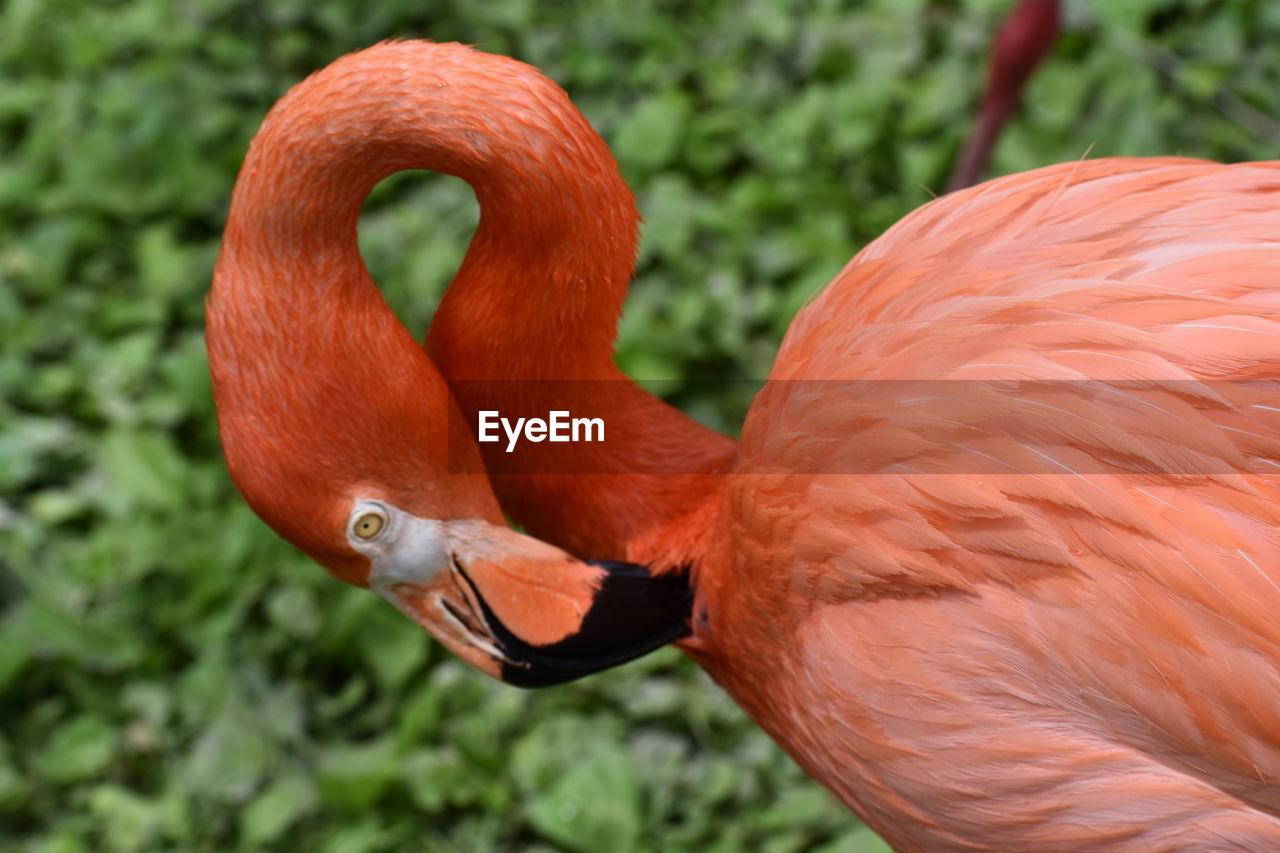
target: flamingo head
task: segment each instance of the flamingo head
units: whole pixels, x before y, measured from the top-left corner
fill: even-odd
[[[654,576],[643,566],[607,561],[581,561],[548,544],[484,520],[425,518],[378,499],[356,499],[345,530],[350,548],[368,561],[368,586],[425,628],[458,655],[486,673],[517,686],[534,687],[564,682],[622,663],[687,634],[692,595],[683,578],[673,575]]]
[[[340,579],[381,595],[480,671],[522,687],[565,682],[636,657],[686,634],[692,594],[680,575],[654,576],[642,566],[608,561],[584,561],[546,543],[507,528],[473,438],[437,369],[411,336],[387,323],[358,355],[343,351],[339,337],[277,334],[256,341],[242,332],[249,325],[236,317],[238,303],[209,302],[208,342],[222,442],[231,476],[254,511],[276,531]],[[380,320],[370,320],[363,329],[377,328]]]

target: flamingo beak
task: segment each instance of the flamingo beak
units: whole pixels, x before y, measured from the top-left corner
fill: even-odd
[[[432,521],[404,515],[391,521],[397,539],[371,560],[370,586],[475,668],[517,687],[540,687],[564,683],[629,661],[688,634],[692,594],[684,577],[678,574],[652,575],[645,567],[627,563],[578,560],[550,545],[483,520]]]
[[[542,643],[526,639],[498,615],[467,572],[460,565],[456,572],[468,586],[485,626],[501,652],[500,679],[512,685],[533,688],[563,683],[628,662],[689,634],[692,594],[684,578],[676,575],[652,576],[644,566],[610,561],[588,561],[570,569],[575,572],[583,566],[600,571],[598,585],[583,610],[575,608],[569,629],[550,642],[541,632],[535,635]]]

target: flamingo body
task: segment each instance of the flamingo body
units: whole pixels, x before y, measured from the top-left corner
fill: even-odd
[[[736,475],[727,485],[721,552],[699,578],[699,657],[744,707],[809,770],[901,850],[1265,850],[1280,845],[1280,541],[1280,412],[1271,381],[1280,365],[1280,247],[1274,241],[1280,165],[1113,159],[1057,166],[1000,179],[924,206],[867,247],[795,321],[744,429]],[[1017,392],[994,380],[1028,380]]]

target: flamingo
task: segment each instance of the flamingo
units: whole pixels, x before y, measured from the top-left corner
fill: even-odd
[[[348,55],[294,87],[265,118],[238,178],[208,306],[208,347],[221,435],[231,476],[255,512],[338,578],[380,593],[480,671],[522,685],[562,682],[676,640],[797,762],[899,850],[1280,850],[1280,487],[1279,401],[1268,385],[1280,361],[1279,162],[1224,165],[1184,158],[1084,160],[1003,178],[929,202],[862,250],[796,318],[736,443],[699,426],[619,374],[610,347],[636,248],[638,214],[607,147],[557,86],[528,65],[457,45],[399,41]],[[422,348],[392,314],[359,259],[355,224],[362,199],[383,176],[411,167],[459,175],[475,188],[482,220]],[[476,412],[533,412],[552,404],[604,416],[611,432],[601,444],[476,444]],[[502,509],[524,524],[525,534],[505,527]]]

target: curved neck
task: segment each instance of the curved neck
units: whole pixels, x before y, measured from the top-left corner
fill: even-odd
[[[498,492],[507,508],[534,533],[588,557],[627,557],[631,542],[654,535],[704,501],[709,488],[683,489],[681,480],[661,475],[660,448],[671,447],[683,471],[724,471],[733,455],[733,442],[696,424],[624,379],[612,362],[614,335],[636,250],[638,217],[633,199],[606,145],[558,87],[528,65],[454,45],[407,42],[382,45],[342,59],[295,87],[275,106],[249,150],[233,200],[214,296],[238,303],[238,324],[260,322],[274,338],[294,318],[308,318],[274,347],[299,354],[287,382],[329,389],[337,379],[315,357],[317,339],[353,358],[392,337],[401,352],[408,335],[385,307],[358,254],[357,225],[360,206],[377,182],[400,169],[426,169],[459,176],[473,186],[481,209],[481,224],[432,324],[428,352],[456,393],[466,423],[474,425],[477,408],[529,402],[483,399],[463,393],[459,380],[612,380],[621,387],[611,398],[617,419],[632,425],[628,441],[612,442],[605,458],[587,467],[618,474],[607,478],[504,476]],[[637,471],[637,454],[648,461]]]
[[[313,259],[329,269],[340,266],[350,279],[362,268],[356,235],[360,207],[377,182],[402,169],[425,169],[458,176],[472,185],[481,208],[481,222],[463,264],[440,310],[467,339],[483,328],[487,338],[515,345],[552,330],[575,343],[573,364],[609,362],[613,335],[636,252],[638,213],[609,150],[560,89],[527,64],[454,45],[408,42],[382,45],[344,58],[291,90],[268,115],[247,156],[232,205],[250,213],[238,223],[251,235],[303,260]],[[290,298],[309,299],[317,295],[309,280],[288,289]],[[446,329],[436,336],[446,343]]]

